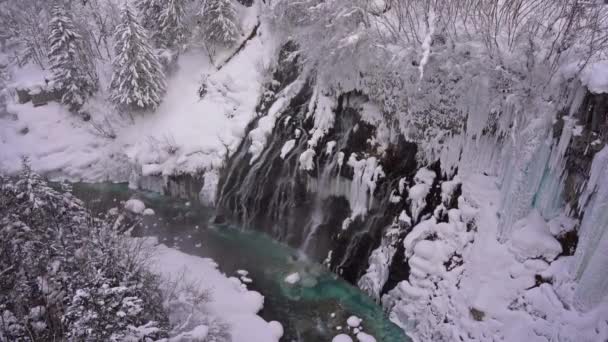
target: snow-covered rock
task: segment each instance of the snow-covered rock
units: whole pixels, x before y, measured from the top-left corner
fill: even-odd
[[[290,284],[295,284],[299,282],[301,278],[299,274],[300,273],[294,272],[296,273],[289,274],[289,275],[285,277],[284,281]]]
[[[272,321],[268,323],[274,335],[277,339],[280,339],[284,334],[284,329],[281,323],[276,321]]]
[[[562,252],[562,248],[560,244],[551,233],[547,224],[538,211],[534,210],[525,218],[517,222],[513,230],[513,235],[509,242],[509,248],[519,259],[527,259],[542,258],[548,261],[552,261],[558,255]]]
[[[367,334],[363,332],[360,332],[356,334],[357,340],[360,342],[376,342],[376,339],[371,335]]]
[[[138,214],[142,214],[146,208],[144,203],[140,200],[136,199],[130,199],[124,203],[124,208],[127,210],[133,213]]]
[[[154,210],[150,208],[147,208],[142,212],[144,216],[150,216],[155,215],[155,211]]]
[[[332,340],[332,342],[353,342],[352,338],[349,336],[345,334],[338,334],[340,335],[336,335]]]
[[[347,319],[347,323],[349,327],[354,328],[359,327],[362,322],[362,319],[356,316],[351,316]]]

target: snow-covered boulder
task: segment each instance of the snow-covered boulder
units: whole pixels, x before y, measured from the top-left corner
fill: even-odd
[[[283,336],[284,332],[284,329],[280,322],[276,321],[272,321],[267,324],[269,325],[271,330],[276,338],[279,339]]]
[[[361,342],[376,342],[376,339],[372,336],[363,332],[359,332],[356,336],[358,341]]]
[[[352,328],[354,328],[359,327],[362,321],[362,319],[356,316],[350,316],[347,320],[347,324]]]
[[[142,214],[146,208],[144,203],[140,200],[136,199],[130,199],[124,204],[124,208],[129,211],[135,214]]]
[[[295,272],[285,277],[284,281],[290,284],[295,284],[299,282],[301,278],[299,274],[300,273]]]
[[[340,334],[336,336],[332,339],[332,342],[353,342],[352,338],[349,336],[345,334]]]
[[[525,218],[515,223],[511,240],[509,242],[509,250],[514,253],[517,258],[522,259],[527,259],[542,258],[548,261],[554,260],[563,250],[560,244],[551,233],[547,224],[538,211],[534,210]]]
[[[150,216],[155,215],[155,214],[154,210],[150,208],[145,208],[147,209],[143,210],[143,215],[146,216]]]

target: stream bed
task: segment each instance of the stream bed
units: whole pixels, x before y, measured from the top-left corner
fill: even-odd
[[[135,196],[155,211],[156,215],[144,217],[142,229],[135,231],[135,235],[158,237],[160,242],[192,255],[211,258],[219,265],[219,269],[229,276],[240,277],[237,271],[246,270],[251,281],[247,288],[260,292],[265,297],[264,308],[259,314],[267,321],[275,320],[281,322],[285,332],[281,341],[328,342],[337,334],[349,331],[346,321],[349,316],[354,315],[362,319],[361,327],[363,331],[375,337],[378,342],[401,342],[410,340],[400,328],[388,320],[381,307],[359,289],[344,281],[320,265],[310,261],[300,252],[253,230],[244,230],[232,225],[218,225],[210,223],[214,213],[213,209],[192,205],[186,201],[165,197],[154,193],[129,190],[126,184],[101,183],[97,184],[74,184],[73,193],[84,201],[96,213],[120,206],[120,202]],[[285,282],[285,277],[296,272],[300,275],[300,281],[293,285]]]

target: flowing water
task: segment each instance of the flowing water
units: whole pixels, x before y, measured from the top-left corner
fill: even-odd
[[[210,220],[214,213],[212,209],[192,206],[186,202],[150,193],[138,192],[134,194],[155,210],[156,215],[144,217],[143,228],[136,234],[157,236],[161,242],[190,254],[212,258],[218,263],[220,270],[230,276],[238,276],[237,271],[243,269],[248,271],[253,282],[247,287],[263,294],[265,298],[264,308],[260,314],[266,320],[277,320],[284,326],[285,334],[281,341],[297,341],[312,342],[331,341],[332,337],[347,328],[346,319],[353,314],[363,319],[362,327],[364,331],[376,337],[378,342],[409,341],[401,329],[388,320],[380,306],[362,292],[319,265],[308,260],[302,252],[281,244],[266,236],[253,230],[243,230],[233,226],[211,224]],[[116,184],[75,184],[73,193],[85,201],[95,211],[103,211],[119,204],[133,195],[126,185]],[[284,277],[296,271],[301,275],[301,281],[295,285],[286,284]]]

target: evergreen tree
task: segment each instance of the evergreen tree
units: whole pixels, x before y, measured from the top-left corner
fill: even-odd
[[[214,45],[227,46],[234,44],[239,33],[239,29],[237,23],[237,17],[235,7],[231,0],[207,0],[203,9],[202,16],[202,29],[205,40],[209,43]]]
[[[155,36],[155,40],[160,48],[170,48],[179,47],[184,41],[185,35],[184,14],[185,16],[184,5],[184,0],[167,0],[165,4],[159,19],[159,29]]]
[[[113,75],[111,83],[111,100],[117,104],[123,106],[140,109],[157,107],[165,90],[165,76],[157,57],[149,43],[146,31],[138,22],[130,5],[126,2],[121,14],[121,23],[117,28],[115,36],[115,58],[113,62]]]
[[[82,38],[75,30],[74,24],[72,19],[65,9],[59,6],[55,6],[52,11],[52,19],[50,23],[50,34],[49,39],[50,47],[49,54],[50,68],[53,73],[53,79],[57,87],[63,92],[62,102],[69,106],[70,110],[77,111],[82,107],[88,97],[92,95],[97,89],[97,76],[90,60],[84,52]]]
[[[163,0],[136,0],[135,5],[138,12],[141,25],[149,32],[157,32],[159,29],[160,15],[161,17],[163,6]]]

